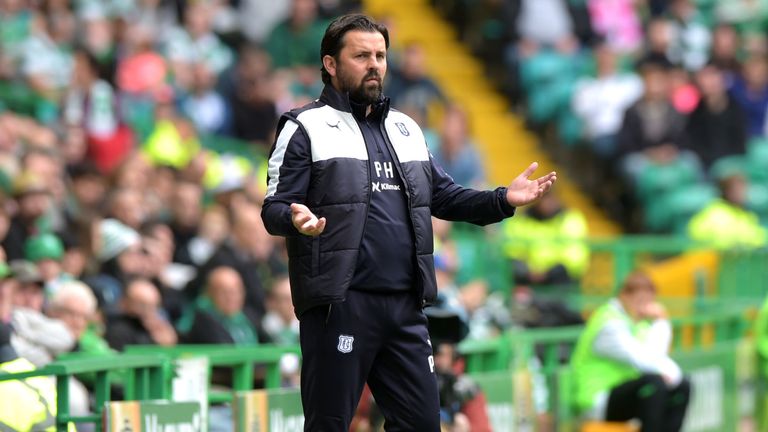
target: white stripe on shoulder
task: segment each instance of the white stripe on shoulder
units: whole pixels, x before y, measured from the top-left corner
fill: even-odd
[[[385,121],[385,125],[387,133],[401,163],[412,161],[429,161],[429,155],[422,130],[414,120],[401,112],[392,110],[387,117]]]
[[[297,120],[302,124],[309,135],[313,162],[323,161],[336,158],[351,158],[361,160],[368,160],[368,155],[362,133],[352,114],[335,109],[330,106],[326,105],[319,108],[307,110],[298,115]]]
[[[283,163],[288,144],[298,128],[298,124],[292,120],[288,120],[284,125],[276,141],[275,148],[268,162],[268,173],[269,181],[267,189],[266,197],[270,197],[276,193],[277,188],[279,181],[279,171]]]

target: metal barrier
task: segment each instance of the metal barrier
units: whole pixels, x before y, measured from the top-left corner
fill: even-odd
[[[20,373],[0,375],[0,381],[23,379],[44,376],[54,376],[56,381],[57,401],[56,429],[60,432],[67,432],[69,422],[80,423],[95,423],[97,432],[102,430],[102,416],[105,403],[111,400],[110,377],[109,372],[127,371],[124,383],[126,400],[138,400],[165,399],[169,396],[165,382],[168,376],[166,371],[170,370],[170,365],[167,357],[155,354],[137,355],[126,354],[117,356],[93,358],[75,358],[57,361],[36,370]],[[95,373],[95,413],[87,416],[70,416],[69,405],[69,386],[70,378],[82,373]]]
[[[279,367],[279,362],[283,355],[289,353],[300,355],[300,348],[296,346],[289,346],[261,345],[249,347],[228,345],[179,345],[171,347],[162,347],[150,345],[134,345],[126,347],[125,352],[129,353],[162,355],[170,361],[181,358],[203,356],[207,358],[210,367],[222,367],[231,369],[233,373],[232,386],[233,391],[253,390],[254,374],[255,365],[264,365],[266,369],[265,388],[279,388],[281,379]],[[232,392],[210,390],[209,395],[209,403],[228,402],[232,400]]]

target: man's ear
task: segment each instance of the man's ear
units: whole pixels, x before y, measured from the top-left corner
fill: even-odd
[[[324,67],[331,77],[336,77],[336,60],[333,56],[327,55],[326,54],[323,58],[323,65]]]

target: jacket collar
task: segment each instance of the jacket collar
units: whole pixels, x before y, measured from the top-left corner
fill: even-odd
[[[355,104],[349,99],[349,94],[340,92],[330,84],[326,84],[320,96],[320,101],[328,105],[337,110],[353,114],[359,120],[363,118],[358,117],[359,109],[354,109],[360,106]],[[376,115],[383,120],[386,116],[390,107],[390,98],[382,95],[380,99],[373,107],[372,115]]]

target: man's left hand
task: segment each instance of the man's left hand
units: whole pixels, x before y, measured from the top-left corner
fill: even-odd
[[[547,193],[557,179],[556,174],[554,171],[534,180],[528,179],[538,167],[538,162],[533,162],[527,169],[513,180],[507,189],[506,198],[510,205],[517,207],[529,204],[534,202]]]

